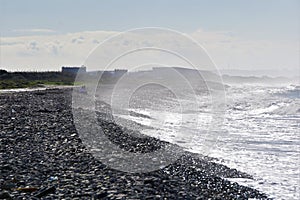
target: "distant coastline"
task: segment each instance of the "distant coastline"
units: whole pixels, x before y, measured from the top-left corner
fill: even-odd
[[[169,74],[171,68],[155,68],[151,70],[145,71],[129,72],[126,70],[121,70],[117,69],[113,71],[86,71],[86,67],[62,67],[62,71],[28,72],[25,71],[11,72],[1,69],[0,70],[0,89],[2,90],[22,88],[42,88],[52,86],[77,86],[83,84],[76,79],[77,73],[82,73],[85,75],[81,77],[84,78],[93,79],[101,75],[101,82],[110,83],[115,83],[121,76],[126,75],[133,76],[159,77],[163,73]],[[268,76],[255,76],[251,75],[247,76],[236,75],[235,73],[231,74],[221,73],[224,84],[275,84],[298,83],[299,78],[298,76],[292,77],[280,76],[276,77]],[[173,67],[171,71],[175,70],[190,80],[194,80],[197,73],[195,69],[189,69],[177,67]],[[205,75],[205,77],[213,80],[216,75],[218,75],[213,72],[207,71],[199,71],[201,75]]]

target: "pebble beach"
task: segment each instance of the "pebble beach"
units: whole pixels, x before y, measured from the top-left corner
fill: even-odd
[[[268,199],[267,195],[254,189],[226,180],[226,178],[252,178],[250,175],[214,162],[214,159],[187,152],[173,163],[161,169],[145,173],[128,173],[113,169],[96,159],[87,149],[78,134],[73,121],[71,102],[72,102],[72,87],[63,89],[51,89],[21,92],[0,93],[0,199],[138,199],[247,199],[251,198],[262,199]],[[116,144],[122,144],[122,148],[127,151],[143,153],[147,151],[154,151],[166,143],[150,137],[133,138],[121,129],[118,124],[99,119],[99,125],[106,131],[108,138]]]

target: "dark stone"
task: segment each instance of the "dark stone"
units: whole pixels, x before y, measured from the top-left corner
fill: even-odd
[[[49,186],[51,187],[47,187],[40,189],[42,190],[37,191],[37,193],[33,196],[39,198],[40,198],[47,195],[51,193],[54,193],[56,190],[55,186]]]
[[[100,192],[93,196],[95,197],[93,198],[100,199],[105,197],[109,194],[105,191],[101,192]]]
[[[7,192],[0,192],[0,199],[7,199],[8,200],[13,199],[9,193]]]

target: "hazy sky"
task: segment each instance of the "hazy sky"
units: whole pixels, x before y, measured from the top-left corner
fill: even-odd
[[[0,0],[1,49],[0,54],[0,67],[10,70],[59,70],[62,65],[81,65],[90,52],[102,41],[113,34],[133,28],[148,27],[163,27],[173,29],[188,34],[197,40],[208,52],[219,68],[252,69],[282,69],[295,70],[299,68],[300,0],[196,0],[123,0],[53,0],[49,1],[31,0],[22,1],[10,0]]]

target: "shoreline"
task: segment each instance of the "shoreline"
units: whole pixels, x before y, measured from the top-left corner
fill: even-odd
[[[165,198],[174,199],[205,199],[209,198],[242,199],[254,198],[269,199],[266,195],[254,189],[231,182],[224,178],[252,178],[246,174],[188,152],[173,163],[161,169],[145,173],[127,173],[112,169],[102,163],[89,153],[79,137],[73,122],[71,104],[71,96],[72,88],[55,88],[48,90],[41,90],[0,93],[0,124],[1,172],[0,181],[1,191],[12,198],[37,198],[44,197],[58,199],[64,198],[93,199],[105,198],[110,199],[130,199],[153,198],[161,199]],[[132,150],[132,143],[136,140],[124,132],[116,134],[117,124],[109,124],[105,120],[98,119],[102,125],[111,134],[109,139],[117,143],[123,142],[120,138],[127,138],[123,148],[130,151],[139,151],[139,149]],[[164,144],[156,139],[150,137],[150,142],[142,145],[141,149],[156,148],[155,144]],[[31,192],[25,191],[25,187],[33,188]]]
[[[81,86],[79,85],[43,85],[43,87],[36,87],[24,88],[20,88],[4,89],[0,89],[0,94],[8,93],[21,92],[25,92],[42,91],[56,89],[68,89],[77,88]]]

